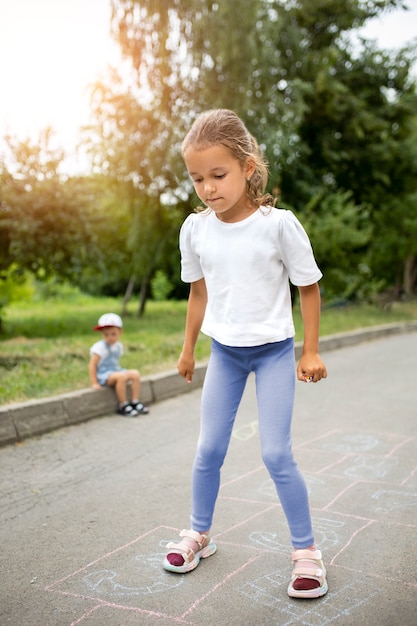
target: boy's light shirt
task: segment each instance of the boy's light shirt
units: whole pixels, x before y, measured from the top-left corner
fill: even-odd
[[[208,295],[208,303],[201,331],[224,345],[235,346],[254,346],[284,340],[295,335],[292,313],[289,279],[295,286],[307,286],[320,280],[322,274],[316,263],[308,236],[300,222],[291,211],[266,207],[262,207],[246,219],[236,223],[226,223],[217,218],[214,212],[193,214],[187,217],[180,231],[181,277],[184,282],[190,283],[205,278]]]
[[[118,360],[124,354],[123,345],[119,341],[112,345],[108,344],[102,339],[95,343],[90,349],[90,356],[97,354],[100,358],[98,365],[99,367],[102,361],[110,356]]]

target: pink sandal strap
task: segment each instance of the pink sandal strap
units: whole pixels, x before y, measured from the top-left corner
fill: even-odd
[[[325,570],[323,565],[321,552],[318,550],[314,551],[308,550],[295,550],[292,555],[292,560],[294,564],[293,577],[301,577],[315,579],[321,584],[321,580],[325,577]]]
[[[293,550],[291,558],[293,562],[305,559],[308,560],[317,560],[322,561],[322,554],[320,550],[316,549],[315,551],[307,549],[299,549]]]
[[[327,572],[322,560],[322,555],[320,550],[299,549],[292,552],[292,559],[294,566],[291,580],[288,587],[288,594],[290,597],[303,598],[317,598],[326,594],[328,589],[326,578]],[[304,589],[293,586],[298,579],[309,579],[317,582],[318,586],[311,588]]]
[[[172,542],[167,545],[168,550],[169,548],[169,553],[173,553],[181,555],[185,562],[188,563],[192,561],[195,557],[196,553],[186,542],[182,541],[177,543]],[[197,543],[198,547],[197,552],[203,549],[209,543],[209,539],[207,535],[203,535],[195,531],[183,529],[180,533],[180,537],[189,539]]]

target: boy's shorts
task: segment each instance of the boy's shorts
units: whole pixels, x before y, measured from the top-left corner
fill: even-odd
[[[117,370],[112,369],[108,369],[101,371],[97,373],[97,378],[98,382],[101,386],[105,386],[107,385],[107,381],[109,377],[113,372],[118,371],[126,371],[126,369],[125,368],[121,368]]]

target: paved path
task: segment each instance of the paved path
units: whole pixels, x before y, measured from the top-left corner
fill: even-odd
[[[253,380],[249,382],[239,414],[225,465],[213,529],[219,552],[199,565],[196,571],[184,576],[169,574],[160,567],[166,545],[188,521],[190,471],[198,428],[199,390],[153,405],[150,415],[133,420],[110,416],[60,430],[0,450],[0,626],[128,626],[132,625],[247,626],[322,626],[327,625],[406,626],[417,625],[417,366],[417,333],[390,337],[324,354],[330,378],[316,385],[298,384],[294,425],[295,452],[309,487],[316,536],[328,566],[329,593],[322,599],[311,601],[290,600],[285,592],[290,574],[288,531],[270,480],[260,459]]]

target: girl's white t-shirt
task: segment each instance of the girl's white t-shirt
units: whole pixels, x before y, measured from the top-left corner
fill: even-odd
[[[213,211],[191,214],[185,220],[180,231],[181,277],[184,282],[191,283],[205,278],[208,300],[201,331],[224,345],[233,346],[255,346],[284,340],[295,335],[292,313],[289,280],[296,286],[307,286],[318,281],[323,276],[316,263],[308,236],[301,224],[291,211],[267,207],[262,207],[241,222],[229,223],[221,221]]]

